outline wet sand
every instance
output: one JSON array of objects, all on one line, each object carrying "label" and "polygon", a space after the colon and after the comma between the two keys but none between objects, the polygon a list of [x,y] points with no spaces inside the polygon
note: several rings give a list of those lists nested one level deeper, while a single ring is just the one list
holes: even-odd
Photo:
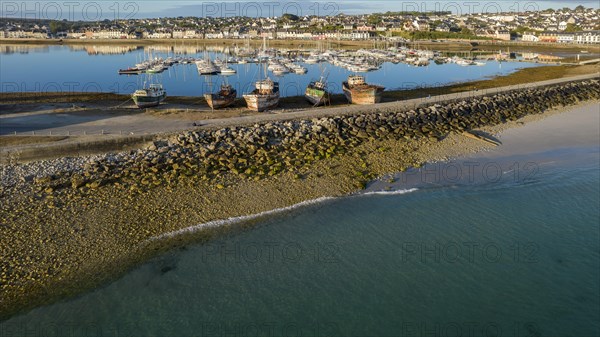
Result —
[{"label": "wet sand", "polygon": [[535,116],[529,116],[522,119],[524,125],[518,124],[500,133],[499,138],[503,145],[483,154],[484,156],[499,157],[497,156],[520,155],[550,149],[556,150],[567,147],[582,146],[600,146],[600,101],[584,103],[575,108],[568,108],[566,112],[561,109],[555,109],[544,114],[541,121]]}]

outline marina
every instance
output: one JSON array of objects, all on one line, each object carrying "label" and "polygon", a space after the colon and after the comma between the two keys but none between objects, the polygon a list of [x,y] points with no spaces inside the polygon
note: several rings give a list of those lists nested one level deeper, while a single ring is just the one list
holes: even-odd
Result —
[{"label": "marina", "polygon": [[[26,54],[2,54],[3,74],[2,92],[110,92],[129,95],[141,87],[147,79],[148,71],[168,90],[170,96],[182,96],[199,97],[219,90],[220,80],[227,73],[228,82],[239,94],[252,91],[260,68],[259,57],[278,72],[268,70],[268,76],[280,84],[280,97],[304,96],[310,83],[319,80],[321,74],[326,70],[328,91],[332,94],[343,94],[342,83],[349,75],[358,74],[365,76],[367,82],[380,84],[390,90],[440,86],[509,74],[519,69],[541,66],[528,56],[528,60],[517,54],[513,60],[506,53],[507,61],[501,61],[492,54],[484,58],[478,57],[479,66],[464,66],[452,61],[455,55],[426,52],[412,56],[409,49],[406,53],[387,50],[346,51],[342,50],[307,51],[302,53],[291,53],[283,49],[273,49],[266,52],[238,49],[236,54],[232,48],[219,47],[200,49],[194,48],[185,53],[174,46],[167,48],[148,47],[135,49],[121,54],[88,54],[83,50],[73,49],[67,46],[50,46],[44,49],[31,48]],[[428,65],[418,66],[413,63],[423,57],[428,57]],[[27,62],[28,67],[20,68],[16,66],[20,62]],[[85,71],[72,71],[78,68]],[[460,59],[469,59],[465,55]],[[220,62],[225,72],[219,66]],[[52,66],[46,66],[50,62]]]}]

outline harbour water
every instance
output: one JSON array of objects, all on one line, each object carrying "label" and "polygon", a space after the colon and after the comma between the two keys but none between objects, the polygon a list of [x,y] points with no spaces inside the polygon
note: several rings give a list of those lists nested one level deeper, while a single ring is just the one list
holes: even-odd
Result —
[{"label": "harbour water", "polygon": [[[148,79],[146,75],[118,75],[118,70],[128,68],[148,58],[149,50],[142,47],[116,46],[89,46],[31,46],[7,47],[0,49],[0,63],[3,69],[0,92],[6,93],[17,92],[112,92],[124,94],[131,94]],[[484,66],[461,66],[457,64],[436,64],[432,61],[429,66],[419,67],[403,63],[395,64],[389,62],[383,63],[380,69],[366,73],[367,81],[385,86],[388,90],[412,88],[426,86],[438,86],[458,82],[472,81],[500,75],[505,75],[523,68],[539,66],[539,64],[528,62],[508,62],[486,61]],[[205,93],[214,92],[224,80],[224,76],[200,76],[194,63],[185,65],[177,64],[160,74],[152,75],[153,80],[161,81],[170,96],[200,96]],[[267,74],[280,82],[281,93],[282,97],[303,95],[306,87],[311,80],[318,79],[322,72],[328,73],[329,90],[334,93],[342,93],[341,83],[352,71],[327,63],[311,64],[300,62],[309,71],[305,74],[288,74],[276,77],[271,71]],[[251,91],[253,83],[262,74],[258,64],[229,64],[229,66],[237,71],[236,75],[227,76],[227,81],[238,91],[238,95]],[[213,59],[231,57],[220,51],[194,52],[176,54],[172,51],[159,49],[151,52],[152,57],[166,58],[174,55],[187,57],[202,58],[207,56]]]},{"label": "harbour water", "polygon": [[[250,228],[235,230],[227,236],[203,245],[192,245],[159,257],[136,268],[115,282],[75,298],[41,308],[0,323],[0,336],[34,335],[143,336],[543,336],[596,336],[600,334],[598,285],[600,256],[598,205],[600,201],[599,148],[588,143],[556,150],[548,148],[531,153],[494,158],[468,159],[481,165],[491,160],[503,169],[502,179],[491,179],[487,175],[457,182],[444,180],[406,184],[400,175],[392,187],[396,192],[371,193],[324,201],[266,217]],[[538,168],[515,176],[515,167],[523,168],[528,163]]]}]

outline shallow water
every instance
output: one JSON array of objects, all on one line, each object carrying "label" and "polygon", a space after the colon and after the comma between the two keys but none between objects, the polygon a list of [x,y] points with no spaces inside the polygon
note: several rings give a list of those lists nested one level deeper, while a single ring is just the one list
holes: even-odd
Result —
[{"label": "shallow water", "polygon": [[[147,75],[136,75],[130,76],[118,75],[118,70],[132,66],[146,58],[149,52],[140,47],[115,46],[7,46],[0,49],[0,62],[2,73],[0,92],[114,92],[126,94],[132,93],[147,79]],[[428,67],[417,67],[404,64],[385,63],[380,70],[366,73],[367,81],[384,85],[388,90],[403,89],[425,86],[438,86],[458,82],[471,81],[511,73],[519,69],[538,66],[540,64],[521,62],[504,62],[488,61],[485,66],[473,66],[465,67],[454,64],[437,65],[432,62]],[[200,76],[194,64],[173,66],[162,74],[154,75],[152,79],[161,81],[169,95],[198,96],[208,92],[213,92],[224,80],[224,76]],[[318,79],[324,69],[328,74],[329,90],[334,93],[342,93],[341,84],[351,72],[345,69],[326,63],[320,64],[302,64],[308,69],[308,73],[303,75],[291,74],[276,78],[270,71],[268,75],[279,81],[282,96],[294,96],[303,95],[306,87],[311,80]],[[227,77],[227,81],[237,89],[239,95],[249,91],[260,75],[258,64],[230,64],[238,73]],[[196,52],[197,48],[190,48],[194,50],[182,56],[202,58],[205,54]],[[226,57],[223,53],[212,51],[206,54],[213,59]],[[163,51],[154,51],[152,57],[165,57],[174,55]],[[107,53],[112,52],[116,54],[97,53],[98,49]]]},{"label": "shallow water", "polygon": [[[537,163],[538,171],[517,177],[508,170],[496,181],[482,177],[457,183],[447,181],[411,183],[415,190],[354,196],[328,200],[267,217],[254,228],[231,233],[228,237],[203,245],[192,245],[157,258],[137,268],[113,283],[73,299],[40,308],[0,324],[0,336],[23,335],[23,331],[37,335],[140,336],[269,336],[597,336],[600,332],[599,266],[600,261],[599,214],[600,193],[599,150],[596,145],[510,157],[492,159],[503,168],[519,162]],[[400,179],[392,187],[406,190],[409,186]]]}]

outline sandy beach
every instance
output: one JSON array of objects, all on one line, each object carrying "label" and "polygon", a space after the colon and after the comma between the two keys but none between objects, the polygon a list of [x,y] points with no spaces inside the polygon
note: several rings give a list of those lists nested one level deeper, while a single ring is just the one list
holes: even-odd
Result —
[{"label": "sandy beach", "polygon": [[[427,127],[401,137],[373,128],[358,131],[356,139],[348,138],[341,142],[347,146],[318,147],[325,141],[318,138],[319,130],[329,127],[330,119],[313,120],[310,125],[317,136],[301,135],[304,146],[290,145],[294,149],[282,158],[250,145],[258,164],[238,173],[239,167],[221,157],[211,158],[213,171],[203,171],[191,162],[188,169],[175,162],[148,167],[143,161],[140,168],[143,174],[133,181],[128,178],[126,169],[114,171],[110,162],[89,158],[74,166],[76,174],[65,175],[57,171],[53,178],[23,177],[14,186],[4,185],[0,191],[2,200],[0,233],[3,238],[0,248],[2,257],[0,294],[6,301],[0,316],[4,318],[21,311],[79,293],[114,279],[133,266],[160,252],[190,242],[202,242],[227,231],[232,223],[187,235],[168,236],[189,227],[218,220],[260,213],[324,197],[339,197],[377,186],[371,182],[381,176],[384,182],[392,174],[429,163],[478,154],[501,156],[553,146],[566,146],[598,143],[598,118],[597,101],[587,101],[568,107],[554,106],[550,109],[539,107],[540,112],[520,119],[511,117],[500,124],[482,125],[476,129],[501,140],[503,144],[495,149],[491,144],[463,136],[460,132],[446,132],[441,136]],[[185,148],[196,134],[176,139]],[[155,143],[152,153],[171,150]],[[3,173],[14,173],[24,168],[13,167],[8,170],[4,166]],[[525,107],[516,106],[520,114],[527,115]],[[473,122],[478,125],[488,118],[484,116]],[[224,165],[230,172],[219,171],[219,165]],[[175,157],[187,155],[183,150],[175,153]],[[134,151],[122,155],[134,158]],[[165,164],[171,171],[161,171]],[[75,179],[81,173],[82,183]],[[458,110],[465,106],[457,103]],[[216,137],[226,137],[216,132]],[[370,137],[379,134],[388,136]]]},{"label": "sandy beach", "polygon": [[565,147],[598,146],[600,138],[600,106],[598,101],[580,104],[577,108],[551,110],[544,114],[541,121],[537,120],[536,115],[523,118],[523,123],[502,131],[497,135],[502,142],[502,146],[493,149],[482,153],[482,155],[493,157],[533,153],[549,149],[558,150]]}]

